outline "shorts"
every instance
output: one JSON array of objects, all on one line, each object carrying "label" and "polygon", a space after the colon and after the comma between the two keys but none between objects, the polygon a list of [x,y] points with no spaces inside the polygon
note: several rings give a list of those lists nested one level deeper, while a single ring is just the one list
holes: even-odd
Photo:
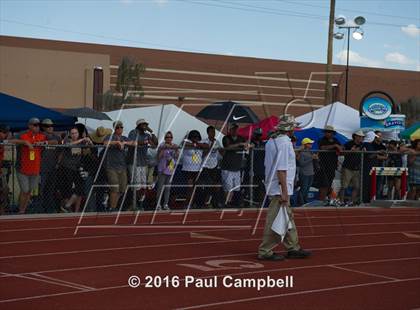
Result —
[{"label": "shorts", "polygon": [[331,188],[333,181],[335,177],[335,173],[336,171],[335,166],[333,167],[322,167],[316,174],[315,178],[318,179],[318,186],[321,188]]},{"label": "shorts", "polygon": [[210,169],[208,168],[203,168],[202,172],[199,179],[200,179],[199,182],[200,185],[219,185],[221,182],[220,170],[217,168]]},{"label": "shorts", "polygon": [[31,192],[38,187],[39,182],[40,178],[39,175],[33,175],[29,176],[18,172],[17,175],[17,179],[22,193],[29,193]]},{"label": "shorts", "polygon": [[147,166],[135,166],[131,165],[129,166],[130,184],[134,185],[134,188],[137,189],[145,188],[148,184],[148,170],[149,170]]},{"label": "shorts", "polygon": [[125,170],[108,169],[106,172],[108,181],[108,184],[112,186],[109,187],[110,192],[119,193],[124,193],[127,187],[127,171]]},{"label": "shorts", "polygon": [[64,198],[68,199],[74,194],[78,196],[83,196],[85,192],[84,191],[84,186],[85,182],[81,176],[79,171],[71,169],[66,167],[62,167],[59,172],[58,184],[60,192]]},{"label": "shorts", "polygon": [[225,192],[238,191],[240,191],[241,179],[241,173],[240,171],[236,171],[222,170],[221,172],[223,188]]},{"label": "shorts", "polygon": [[342,188],[346,188],[350,186],[354,189],[359,189],[360,187],[360,171],[358,170],[352,170],[344,168],[342,169],[341,182],[341,186]]}]

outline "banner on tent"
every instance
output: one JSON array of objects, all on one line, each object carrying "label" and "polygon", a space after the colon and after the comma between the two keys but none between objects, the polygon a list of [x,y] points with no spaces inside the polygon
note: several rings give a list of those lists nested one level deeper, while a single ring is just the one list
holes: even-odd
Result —
[{"label": "banner on tent", "polygon": [[370,118],[367,116],[361,116],[360,121],[362,130],[369,130],[392,131],[401,131],[405,129],[405,115],[397,114],[393,114],[395,115],[391,115],[385,119],[378,120]]}]

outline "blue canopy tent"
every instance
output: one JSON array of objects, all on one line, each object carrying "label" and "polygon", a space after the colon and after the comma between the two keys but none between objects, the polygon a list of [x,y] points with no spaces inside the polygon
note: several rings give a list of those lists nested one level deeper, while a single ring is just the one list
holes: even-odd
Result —
[{"label": "blue canopy tent", "polygon": [[[299,146],[301,145],[301,141],[305,138],[309,138],[315,141],[312,147],[312,149],[318,149],[318,142],[324,135],[324,130],[319,128],[312,127],[307,129],[299,130],[295,131],[294,133],[295,137],[296,135],[297,141],[296,145]],[[343,135],[337,132],[335,136],[342,145],[348,141],[348,139]]]},{"label": "blue canopy tent", "polygon": [[0,123],[9,126],[12,131],[18,131],[26,129],[27,127],[28,120],[33,117],[37,117],[41,120],[47,118],[51,119],[54,123],[56,129],[61,130],[69,129],[77,120],[77,118],[64,115],[58,112],[32,103],[16,97],[5,94],[0,92],[0,107],[2,112],[0,115]]}]

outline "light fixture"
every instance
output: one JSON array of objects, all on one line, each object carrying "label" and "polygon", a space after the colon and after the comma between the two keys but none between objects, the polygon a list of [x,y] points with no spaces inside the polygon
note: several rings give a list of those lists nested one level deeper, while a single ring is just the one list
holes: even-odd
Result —
[{"label": "light fixture", "polygon": [[[362,40],[364,33],[360,26],[365,25],[366,19],[362,16],[357,16],[351,21],[347,22],[346,18],[342,15],[339,15],[334,21],[337,28],[341,30],[345,29],[347,33],[347,42],[346,69],[345,92],[345,104],[348,105],[348,95],[349,65],[350,43],[350,32],[353,31],[352,37],[356,40]],[[336,39],[340,40],[345,37],[345,33],[337,32],[332,36]]]},{"label": "light fixture", "polygon": [[360,29],[356,29],[353,33],[352,35],[354,39],[359,40],[361,40],[362,39],[364,34],[362,30]]},{"label": "light fixture", "polygon": [[343,15],[339,15],[335,20],[335,24],[339,26],[342,25],[344,25],[346,23],[346,19]]},{"label": "light fixture", "polygon": [[344,38],[344,33],[338,32],[339,33],[334,33],[334,38],[340,40]]},{"label": "light fixture", "polygon": [[359,26],[363,25],[364,23],[365,25],[366,19],[362,16],[358,16],[354,18],[354,23]]}]

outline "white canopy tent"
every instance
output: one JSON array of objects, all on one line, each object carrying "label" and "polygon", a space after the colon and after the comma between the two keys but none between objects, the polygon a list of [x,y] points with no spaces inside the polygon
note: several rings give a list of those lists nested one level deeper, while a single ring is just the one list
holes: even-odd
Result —
[{"label": "white canopy tent", "polygon": [[309,128],[313,127],[318,128],[323,128],[328,125],[333,126],[336,131],[351,139],[353,133],[359,129],[360,129],[360,121],[359,112],[355,109],[340,102],[335,102],[335,103],[325,106],[314,111],[305,114],[296,118],[302,128]]},{"label": "white canopy tent", "polygon": [[[117,120],[121,120],[124,125],[124,130],[123,134],[127,136],[131,130],[136,127],[136,121],[141,118],[145,119],[158,138],[160,143],[163,141],[164,135],[167,131],[172,131],[174,138],[173,143],[180,144],[188,132],[195,129],[199,131],[203,139],[207,136],[206,130],[208,125],[200,120],[179,108],[173,104],[163,104],[163,105],[117,110],[111,111],[106,113],[112,120],[79,119],[79,121],[84,123],[89,128],[95,129],[100,126],[107,128],[112,128],[112,123]],[[220,142],[223,136],[218,130],[216,133],[216,137]]]}]

